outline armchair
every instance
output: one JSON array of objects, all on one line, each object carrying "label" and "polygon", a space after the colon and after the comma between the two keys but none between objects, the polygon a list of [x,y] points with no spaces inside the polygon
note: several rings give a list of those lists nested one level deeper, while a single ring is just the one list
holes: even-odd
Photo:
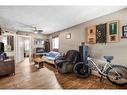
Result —
[{"label": "armchair", "polygon": [[76,50],[70,50],[65,54],[67,55],[59,57],[54,60],[55,66],[58,70],[60,73],[68,73],[73,71],[73,68],[74,64],[78,62],[79,60],[79,52]]}]

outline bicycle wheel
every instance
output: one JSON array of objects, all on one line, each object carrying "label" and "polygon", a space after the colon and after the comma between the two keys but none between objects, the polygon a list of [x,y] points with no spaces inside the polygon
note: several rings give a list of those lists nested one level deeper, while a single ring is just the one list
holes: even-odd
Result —
[{"label": "bicycle wheel", "polygon": [[106,70],[107,78],[108,80],[114,84],[119,85],[127,85],[127,68],[123,66],[117,65],[113,65],[112,68],[110,67]]},{"label": "bicycle wheel", "polygon": [[75,65],[73,69],[75,74],[79,77],[85,78],[89,76],[91,74],[91,70],[88,65],[86,65],[81,62],[80,62],[76,64]]}]

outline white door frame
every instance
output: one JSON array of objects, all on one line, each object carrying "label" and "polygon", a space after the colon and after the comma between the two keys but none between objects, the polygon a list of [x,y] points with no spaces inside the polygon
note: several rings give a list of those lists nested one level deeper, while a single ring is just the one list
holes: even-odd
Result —
[{"label": "white door frame", "polygon": [[[16,41],[15,40],[16,44],[15,51],[16,49],[15,54],[17,57],[17,51],[18,45],[17,47],[18,43],[18,37],[29,38],[29,43],[30,47],[29,45],[30,49],[29,56],[29,60],[31,60],[31,55],[32,49],[31,45],[32,47],[31,42],[31,36],[20,35],[16,35],[15,39]],[[17,58],[15,58],[16,60],[15,59],[16,63],[18,63],[17,60]]]}]

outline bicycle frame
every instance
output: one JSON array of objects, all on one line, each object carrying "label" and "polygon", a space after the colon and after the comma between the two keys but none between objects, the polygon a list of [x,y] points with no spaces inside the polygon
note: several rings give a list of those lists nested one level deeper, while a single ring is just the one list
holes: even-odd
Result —
[{"label": "bicycle frame", "polygon": [[104,72],[108,69],[106,69],[107,67],[107,66],[112,68],[111,63],[110,63],[106,61],[105,60],[105,65],[103,67],[101,72],[101,69],[97,66],[97,62],[96,64],[92,59],[93,58],[88,57],[87,60],[91,62],[96,68],[101,75],[106,76],[108,75]]}]

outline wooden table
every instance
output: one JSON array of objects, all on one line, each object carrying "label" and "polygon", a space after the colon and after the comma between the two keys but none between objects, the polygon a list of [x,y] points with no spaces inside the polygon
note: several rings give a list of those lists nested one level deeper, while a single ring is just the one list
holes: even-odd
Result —
[{"label": "wooden table", "polygon": [[39,66],[38,69],[44,68],[43,67],[44,62],[43,58],[38,57],[33,59],[35,63],[34,65],[38,65]]}]

